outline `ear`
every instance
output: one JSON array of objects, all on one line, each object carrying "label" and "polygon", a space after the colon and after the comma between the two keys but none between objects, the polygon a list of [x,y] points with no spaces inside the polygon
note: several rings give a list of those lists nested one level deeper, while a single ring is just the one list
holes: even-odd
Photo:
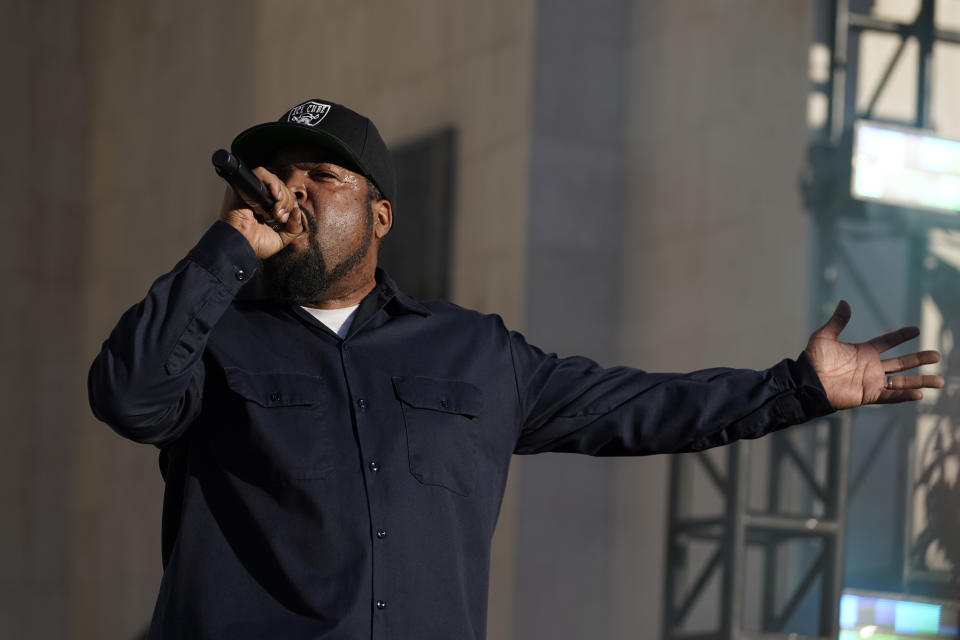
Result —
[{"label": "ear", "polygon": [[381,241],[388,233],[392,227],[392,207],[388,200],[383,199],[371,203],[374,221],[374,237]]}]

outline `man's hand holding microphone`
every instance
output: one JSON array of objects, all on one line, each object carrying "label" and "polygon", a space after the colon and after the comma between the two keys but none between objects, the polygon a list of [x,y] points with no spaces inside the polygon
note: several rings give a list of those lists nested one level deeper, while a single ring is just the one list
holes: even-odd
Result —
[{"label": "man's hand holding microphone", "polygon": [[299,207],[295,196],[278,177],[263,167],[250,170],[234,155],[224,150],[218,150],[213,156],[212,160],[216,170],[229,184],[221,207],[220,218],[241,232],[251,245],[259,259],[265,259],[277,253],[298,236],[308,230],[306,219]]}]

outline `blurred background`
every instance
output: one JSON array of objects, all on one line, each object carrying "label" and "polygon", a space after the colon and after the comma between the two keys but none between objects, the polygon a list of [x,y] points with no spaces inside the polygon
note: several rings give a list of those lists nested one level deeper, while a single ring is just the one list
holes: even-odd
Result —
[{"label": "blurred background", "polygon": [[402,0],[36,0],[4,0],[1,44],[6,71],[0,180],[4,196],[2,354],[0,638],[140,638],[149,622],[159,583],[161,482],[155,449],[124,441],[89,414],[85,371],[120,314],[184,255],[216,217],[223,189],[209,156],[241,130],[313,97],[341,102],[371,117],[395,153],[400,182],[396,227],[382,257],[402,288],[423,298],[442,297],[502,317],[543,349],[662,371],[728,366],[760,368],[798,354],[841,297],[854,306],[847,339],[860,340],[908,323],[923,327],[922,347],[942,349],[948,388],[911,407],[859,410],[758,441],[702,454],[599,460],[556,454],[515,460],[495,539],[487,635],[493,640],[611,638],[730,638],[803,636],[956,637],[960,545],[958,353],[960,237],[960,0]]}]

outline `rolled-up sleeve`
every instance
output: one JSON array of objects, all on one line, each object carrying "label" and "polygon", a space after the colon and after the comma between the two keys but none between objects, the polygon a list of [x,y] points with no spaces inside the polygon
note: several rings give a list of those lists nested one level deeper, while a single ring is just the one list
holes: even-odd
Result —
[{"label": "rolled-up sleeve", "polygon": [[121,435],[136,441],[162,446],[177,438],[189,425],[200,411],[204,378],[203,355],[210,333],[239,291],[259,269],[259,261],[245,238],[226,223],[217,221],[183,260],[153,283],[144,299],[124,313],[92,364],[88,378],[89,401],[94,414]]},{"label": "rolled-up sleeve", "polygon": [[626,367],[604,368],[584,357],[557,358],[528,344],[520,334],[512,333],[510,340],[522,422],[515,452],[521,454],[545,452],[574,452],[600,456],[619,455],[641,455],[701,450],[746,438],[753,438],[833,412],[813,367],[802,353],[797,360],[786,359],[766,370],[716,368],[682,374],[648,372]]}]

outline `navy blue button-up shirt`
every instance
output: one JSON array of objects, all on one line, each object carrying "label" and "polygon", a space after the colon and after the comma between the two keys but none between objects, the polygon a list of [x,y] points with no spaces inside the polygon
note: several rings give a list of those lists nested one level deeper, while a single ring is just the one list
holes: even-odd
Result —
[{"label": "navy blue button-up shirt", "polygon": [[554,450],[609,456],[697,450],[764,434],[832,411],[814,371],[804,359],[786,360],[765,371],[714,369],[687,374],[653,374],[630,368],[603,368],[583,357],[557,358],[530,345],[496,316],[479,314],[445,302],[420,303],[403,294],[379,271],[377,288],[364,299],[343,341],[299,307],[241,295],[241,288],[254,286],[259,263],[246,240],[227,224],[218,221],[176,268],[156,281],[143,301],[124,314],[90,369],[89,390],[94,413],[126,438],[159,446],[165,483],[162,556],[164,572],[149,638],[474,639],[484,638],[490,545],[512,455]]}]

